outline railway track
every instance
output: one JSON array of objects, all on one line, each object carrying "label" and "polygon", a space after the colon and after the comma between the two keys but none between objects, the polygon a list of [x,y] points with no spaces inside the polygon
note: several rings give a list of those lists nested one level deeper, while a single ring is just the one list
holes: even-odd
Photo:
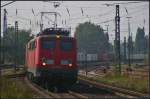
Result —
[{"label": "railway track", "polygon": [[42,96],[44,97],[42,98],[81,98],[85,99],[90,98],[104,98],[125,97],[146,97],[144,96],[149,97],[144,94],[139,93],[123,89],[119,88],[116,88],[108,85],[93,83],[93,81],[89,81],[80,77],[79,78],[79,83],[78,83],[69,90],[66,92],[59,93],[51,92],[50,90],[42,88],[42,87],[34,83],[29,81],[25,76],[25,74],[16,74],[12,75],[8,75],[4,77],[13,78],[24,78],[24,80],[28,86],[34,90]]},{"label": "railway track", "polygon": [[[128,71],[124,70],[121,71],[123,74],[133,76],[137,78],[144,78],[148,79],[149,77],[149,70],[139,70],[133,69],[132,71]],[[104,71],[104,68],[102,68],[98,66],[91,68],[87,68],[87,72],[91,75],[90,73],[94,72],[92,73],[96,76],[100,76],[103,75],[101,76],[105,75]],[[109,69],[105,68],[106,71],[105,72],[114,72],[114,70],[113,69]],[[79,71],[82,71],[82,73],[86,71],[86,69],[82,69]]]},{"label": "railway track", "polygon": [[52,92],[47,89],[45,89],[38,85],[30,81],[26,78],[25,79],[26,83],[31,87],[32,87],[32,89],[36,90],[36,91],[44,96],[43,98],[60,98],[58,99],[65,98],[80,98],[85,99],[89,97],[87,97],[77,93],[70,90],[68,92],[60,93],[55,92],[57,93]]},{"label": "railway track", "polygon": [[51,92],[51,91],[40,86],[28,80],[25,76],[26,75],[20,74],[21,75],[17,74],[15,76],[15,74],[13,75],[5,76],[5,77],[13,79],[19,79],[17,80],[18,82],[20,78],[20,80],[24,80],[21,82],[25,82],[26,85],[37,93],[38,93],[40,97],[45,98],[56,98],[58,99],[67,98],[71,99],[70,98],[75,99],[79,98],[80,99],[95,98],[94,97],[98,98],[101,97],[113,97],[117,95],[113,95],[115,94],[109,92],[105,92],[102,90],[98,91],[100,90],[96,88],[89,87],[89,85],[85,85],[80,83],[78,83],[75,85],[69,90],[65,92]]},{"label": "railway track", "polygon": [[128,97],[128,98],[132,97],[136,98],[141,97],[147,98],[150,97],[146,94],[141,93],[133,91],[130,90],[117,87],[116,87],[109,85],[101,83],[98,83],[94,81],[91,81],[87,79],[83,78],[83,76],[79,76],[78,78],[80,82],[95,86],[95,87],[100,88],[108,89],[113,91],[114,92],[118,95],[124,97]]},{"label": "railway track", "polygon": [[110,97],[108,98],[112,97],[116,97],[116,96],[115,94],[108,91],[100,90],[102,89],[92,88],[91,86],[79,83],[73,86],[71,89],[66,92],[52,92],[47,89],[45,89],[38,85],[29,81],[27,81],[31,83],[28,83],[32,85],[29,85],[33,87],[37,89],[35,90],[39,90],[41,91],[40,93],[44,92],[43,93],[47,95],[43,95],[46,99],[49,95],[50,98],[60,98],[58,99],[66,98],[70,98],[68,99],[72,98],[75,99],[79,98],[80,99],[95,98],[99,98],[102,97],[100,98]]}]

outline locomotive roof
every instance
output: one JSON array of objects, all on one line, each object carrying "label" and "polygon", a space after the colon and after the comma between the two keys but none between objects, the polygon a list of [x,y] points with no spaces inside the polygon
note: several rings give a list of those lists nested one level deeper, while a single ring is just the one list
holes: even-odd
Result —
[{"label": "locomotive roof", "polygon": [[37,36],[46,35],[60,35],[69,36],[71,29],[70,31],[70,27],[69,29],[67,28],[47,28],[45,29],[41,32],[37,34]]},{"label": "locomotive roof", "polygon": [[31,42],[39,38],[56,38],[56,36],[60,36],[60,38],[65,38],[76,39],[73,37],[61,35],[41,35],[39,36],[34,38],[29,41],[30,42]]},{"label": "locomotive roof", "polygon": [[34,39],[43,38],[48,38],[46,37],[50,38],[54,38],[58,35],[62,38],[72,38],[72,39],[74,38],[69,36],[70,30],[70,28],[47,28],[45,29],[41,32],[37,34],[37,36],[33,39],[28,42],[30,42],[36,40]]},{"label": "locomotive roof", "polygon": [[60,36],[62,38],[73,38],[73,37],[61,35],[43,35],[36,37],[39,38],[56,38],[56,36]]}]

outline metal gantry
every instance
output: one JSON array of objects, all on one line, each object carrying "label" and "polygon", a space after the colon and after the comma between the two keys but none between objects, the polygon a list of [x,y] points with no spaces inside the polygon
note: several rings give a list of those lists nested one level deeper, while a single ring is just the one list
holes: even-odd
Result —
[{"label": "metal gantry", "polygon": [[[115,49],[116,59],[116,63],[118,70],[119,68],[119,73],[121,73],[121,63],[120,50],[120,22],[119,9],[119,5],[116,5],[116,11],[115,24]],[[119,66],[119,67],[118,68],[118,66]]]}]

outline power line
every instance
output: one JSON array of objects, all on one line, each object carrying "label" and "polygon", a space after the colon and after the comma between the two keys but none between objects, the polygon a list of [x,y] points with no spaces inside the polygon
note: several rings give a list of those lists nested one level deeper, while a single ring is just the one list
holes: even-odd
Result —
[{"label": "power line", "polygon": [[6,6],[15,2],[17,1],[12,1],[10,2],[5,4],[0,7],[2,7]]},{"label": "power line", "polygon": [[[88,16],[89,18],[96,17],[101,17],[107,15],[109,15],[111,11],[112,12],[114,10],[109,10],[108,12],[101,14],[92,16]],[[85,17],[82,17],[70,18],[70,21],[78,19],[82,19],[87,18],[87,16],[83,16]]]},{"label": "power line", "polygon": [[129,2],[115,3],[109,4],[107,3],[103,4],[99,4],[102,6],[71,6],[65,5],[65,7],[69,7],[80,8],[97,8],[102,7],[106,5],[107,6],[111,6],[109,7],[119,4],[123,5],[127,4],[131,4],[140,3],[145,3],[142,1],[138,1],[140,2],[137,1],[135,2]]},{"label": "power line", "polygon": [[30,21],[31,19],[26,18],[19,16],[7,16],[10,17],[15,17],[19,18],[23,20]]},{"label": "power line", "polygon": [[[111,19],[98,23],[95,24],[107,23],[115,20],[114,19],[114,18]],[[130,15],[133,14],[137,12],[139,12],[139,10],[137,10],[133,12],[132,11]],[[126,15],[122,15],[122,16],[119,17],[122,18],[126,17]]]},{"label": "power line", "polygon": [[[132,7],[134,6],[130,7],[127,8],[131,9],[136,9],[144,6],[145,7],[150,5],[145,4],[144,5],[140,5],[136,6]],[[122,6],[125,7],[127,6]]]},{"label": "power line", "polygon": [[143,1],[140,1],[136,2],[128,2],[116,3],[109,4],[107,3],[101,5],[103,5],[110,6],[118,5],[122,4],[120,5],[124,4],[128,4],[137,3],[143,3]]},{"label": "power line", "polygon": [[[114,18],[108,20],[104,21],[103,21],[99,23],[94,23],[97,24],[107,23],[115,20],[114,19]],[[140,9],[137,10],[129,13],[131,14],[129,15],[137,13],[138,12],[139,14],[140,11],[138,10]],[[119,18],[123,18],[127,16],[126,15],[123,15]],[[73,20],[84,19],[82,18],[76,18],[76,19]],[[145,7],[141,9],[140,10],[144,9],[145,9]],[[103,16],[102,14],[101,18]],[[86,18],[88,17],[83,17]],[[90,17],[89,18],[93,18],[91,17]],[[104,14],[104,16],[105,16],[105,15]]]}]

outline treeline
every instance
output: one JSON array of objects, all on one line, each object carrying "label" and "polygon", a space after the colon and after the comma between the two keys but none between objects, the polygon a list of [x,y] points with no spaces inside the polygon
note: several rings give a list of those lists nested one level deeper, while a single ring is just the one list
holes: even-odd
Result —
[{"label": "treeline", "polygon": [[89,22],[84,22],[86,23],[80,24],[79,25],[76,29],[75,33],[75,37],[77,38],[78,51],[89,53],[93,54],[94,53],[99,53],[99,54],[108,52],[112,51],[112,48],[113,50],[111,43],[110,45],[108,35],[105,34],[103,28],[100,26],[93,24]]},{"label": "treeline", "polygon": [[[129,43],[130,45],[131,54],[148,54],[149,48],[148,44],[149,46],[149,37],[150,36],[146,35],[145,34],[144,28],[142,28],[138,27],[136,34],[136,37],[134,41],[131,36],[130,38],[130,42],[128,37],[127,41],[127,45],[126,43],[127,47],[128,48],[129,47]],[[122,55],[123,53],[124,43],[121,44],[122,48]],[[128,49],[127,48],[127,50],[128,53]]]},{"label": "treeline", "polygon": [[149,48],[148,44],[149,46],[149,39],[148,35],[145,35],[145,33],[144,28],[138,28],[137,30],[135,42],[133,42],[134,46],[133,44],[134,50],[134,52],[137,53],[144,54],[148,53]]},{"label": "treeline", "polygon": [[20,64],[24,64],[25,60],[25,46],[29,40],[33,38],[33,35],[31,35],[31,30],[18,30],[18,41],[17,38],[16,40],[17,36],[15,32],[15,28],[13,27],[8,27],[7,31],[2,38],[2,46],[1,44],[2,48],[1,46],[2,50],[2,54],[1,59],[2,57],[2,63],[14,63],[16,58],[17,63]]},{"label": "treeline", "polygon": [[[94,53],[102,54],[103,53],[113,53],[114,47],[110,42],[109,44],[109,38],[107,34],[106,34],[101,26],[93,24],[89,22],[84,22],[86,23],[79,24],[77,28],[76,27],[75,36],[77,38],[78,50],[79,52]],[[130,36],[130,42],[128,37],[127,39],[126,48],[127,53],[128,51],[129,43],[130,45],[132,54],[147,54],[149,50],[149,46],[148,48],[149,43],[149,39],[148,35],[145,35],[145,33],[144,28],[142,28],[138,27],[136,34],[135,42]],[[124,43],[125,42],[121,43],[121,53],[123,56],[124,52]]]}]

